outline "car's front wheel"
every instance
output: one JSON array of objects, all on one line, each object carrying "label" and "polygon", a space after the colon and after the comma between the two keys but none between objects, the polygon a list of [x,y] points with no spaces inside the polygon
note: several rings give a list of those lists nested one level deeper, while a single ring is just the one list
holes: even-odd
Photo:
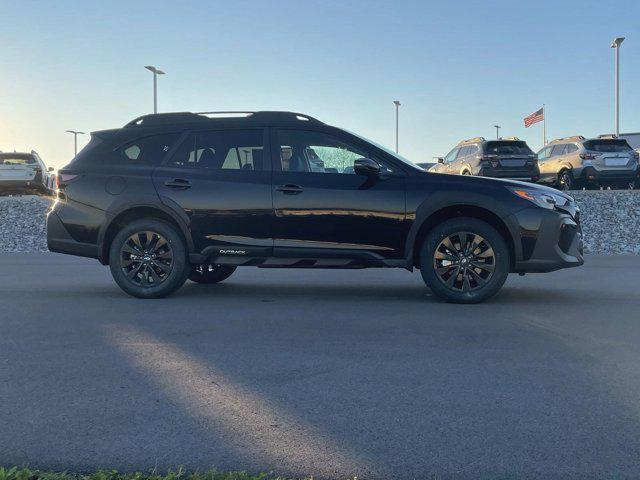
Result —
[{"label": "car's front wheel", "polygon": [[189,276],[189,279],[194,282],[204,284],[209,284],[218,283],[226,279],[233,274],[237,267],[211,264],[203,264],[201,265],[194,265]]},{"label": "car's front wheel", "polygon": [[461,217],[445,221],[431,230],[423,243],[420,254],[420,269],[424,281],[438,297],[453,303],[479,303],[496,294],[504,283],[509,272],[509,251],[505,241],[499,232],[486,222],[477,219]]},{"label": "car's front wheel", "polygon": [[115,282],[127,293],[138,298],[159,298],[164,297],[172,293],[183,285],[191,270],[185,245],[181,235],[174,227],[163,221],[155,219],[141,219],[127,225],[118,232],[112,242],[109,255],[110,269]]},{"label": "car's front wheel", "polygon": [[572,190],[575,186],[575,180],[570,170],[564,170],[559,173],[557,182],[559,189],[565,191]]}]

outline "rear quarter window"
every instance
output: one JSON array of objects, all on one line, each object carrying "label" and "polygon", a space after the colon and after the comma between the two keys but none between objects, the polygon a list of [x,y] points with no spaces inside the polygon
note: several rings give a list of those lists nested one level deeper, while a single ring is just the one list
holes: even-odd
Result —
[{"label": "rear quarter window", "polygon": [[159,165],[178,140],[180,134],[175,133],[166,134],[143,137],[128,143],[120,147],[116,151],[117,154],[116,159],[121,163]]}]

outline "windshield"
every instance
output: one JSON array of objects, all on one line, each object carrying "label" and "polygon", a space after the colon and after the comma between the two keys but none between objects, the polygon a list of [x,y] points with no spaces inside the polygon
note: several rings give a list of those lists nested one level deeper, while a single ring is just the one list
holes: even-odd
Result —
[{"label": "windshield", "polygon": [[485,148],[485,153],[489,154],[504,155],[528,155],[533,153],[524,141],[488,141]]},{"label": "windshield", "polygon": [[27,155],[4,154],[0,154],[0,165],[31,165],[36,164],[36,162],[32,155]]},{"label": "windshield", "polygon": [[584,143],[585,148],[590,151],[593,151],[607,153],[619,153],[626,152],[632,150],[626,140],[616,139],[608,139],[604,140],[591,140]]},{"label": "windshield", "polygon": [[417,165],[406,158],[379,144],[363,136],[348,130],[344,130],[351,134],[366,142],[371,144],[382,150],[386,153],[392,156],[405,164],[409,166],[417,169],[422,170],[423,169],[417,166]]}]

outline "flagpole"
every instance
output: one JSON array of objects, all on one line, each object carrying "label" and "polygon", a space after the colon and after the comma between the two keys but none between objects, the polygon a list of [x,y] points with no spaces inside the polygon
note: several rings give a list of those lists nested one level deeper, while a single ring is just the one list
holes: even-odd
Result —
[{"label": "flagpole", "polygon": [[543,147],[546,146],[546,107],[544,103],[543,106]]}]

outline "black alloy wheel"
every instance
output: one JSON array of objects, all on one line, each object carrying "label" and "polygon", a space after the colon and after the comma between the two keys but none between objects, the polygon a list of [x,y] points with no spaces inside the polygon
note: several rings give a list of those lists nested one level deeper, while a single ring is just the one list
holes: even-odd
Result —
[{"label": "black alloy wheel", "polygon": [[491,278],[495,269],[495,255],[491,244],[483,236],[470,232],[456,232],[443,238],[436,248],[433,259],[435,272],[442,283],[452,290],[466,293],[483,287]]},{"label": "black alloy wheel", "polygon": [[460,217],[448,220],[434,227],[427,235],[420,250],[419,265],[422,277],[433,293],[440,298],[448,302],[465,304],[482,302],[494,295],[500,290],[506,279],[510,270],[510,253],[505,239],[490,223],[474,218]]},{"label": "black alloy wheel", "polygon": [[122,244],[120,255],[121,268],[128,279],[135,285],[141,287],[152,287],[160,284],[168,278],[173,266],[173,251],[166,239],[156,232],[151,231],[135,232]]},{"label": "black alloy wheel", "polygon": [[125,225],[115,236],[109,248],[109,266],[114,279],[121,289],[130,295],[141,298],[159,298],[167,296],[182,286],[186,280],[191,270],[184,238],[177,228],[160,219],[152,218],[144,218]]}]

